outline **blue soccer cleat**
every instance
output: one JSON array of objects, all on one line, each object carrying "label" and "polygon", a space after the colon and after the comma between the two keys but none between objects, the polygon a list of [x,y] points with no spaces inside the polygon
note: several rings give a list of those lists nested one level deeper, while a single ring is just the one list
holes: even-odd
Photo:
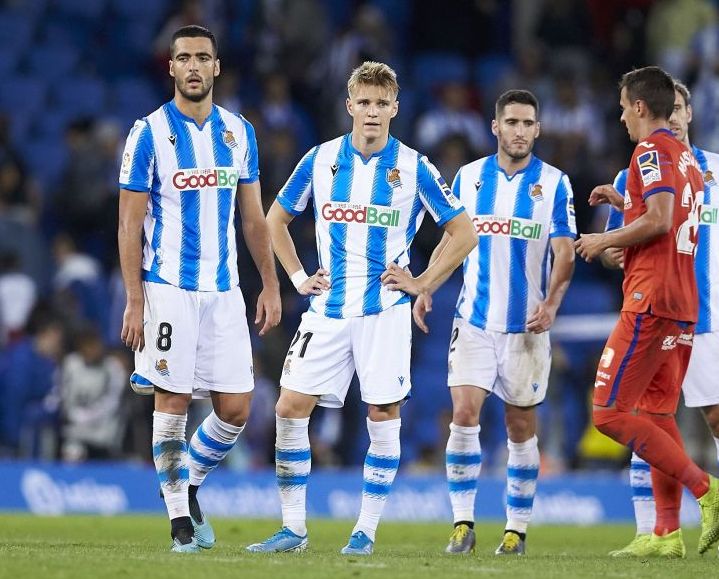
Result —
[{"label": "blue soccer cleat", "polygon": [[183,543],[175,536],[171,548],[171,552],[180,553],[195,553],[200,552],[200,548],[197,542],[194,537],[187,543]]},{"label": "blue soccer cleat", "polygon": [[294,533],[287,527],[283,527],[271,537],[260,543],[251,544],[245,548],[248,552],[262,553],[299,552],[306,550],[308,543],[307,535],[301,536]]},{"label": "blue soccer cleat", "polygon": [[215,545],[216,541],[215,534],[213,529],[207,518],[203,516],[202,522],[198,522],[195,518],[191,516],[194,533],[194,538],[198,546],[203,549],[210,549]]},{"label": "blue soccer cleat", "polygon": [[372,555],[374,543],[363,531],[357,531],[351,535],[348,544],[341,549],[340,553],[344,555],[358,555],[363,556]]}]

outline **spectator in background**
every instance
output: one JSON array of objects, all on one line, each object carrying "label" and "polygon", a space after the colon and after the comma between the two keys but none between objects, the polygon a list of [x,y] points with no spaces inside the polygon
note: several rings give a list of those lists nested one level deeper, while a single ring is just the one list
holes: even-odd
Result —
[{"label": "spectator in background", "polygon": [[438,106],[424,113],[417,121],[416,139],[419,148],[435,152],[437,147],[442,140],[449,136],[456,135],[463,136],[469,143],[472,149],[472,156],[481,156],[489,151],[491,145],[486,122],[480,114],[470,107],[470,94],[468,88],[460,82],[450,82],[443,85],[440,92]]},{"label": "spectator in background", "polygon": [[117,456],[123,440],[126,417],[121,404],[122,396],[129,377],[126,368],[117,357],[106,352],[99,332],[91,326],[77,333],[74,351],[66,355],[62,362],[60,385],[61,411],[63,420],[62,433],[62,456],[64,460],[75,462],[87,459],[105,459]]},{"label": "spectator in background", "polygon": [[308,115],[297,102],[292,99],[288,77],[281,73],[275,72],[266,76],[264,80],[262,97],[259,105],[259,109],[265,128],[269,131],[289,131],[300,145],[302,150],[310,148],[316,139]]},{"label": "spectator in background", "polygon": [[35,318],[28,328],[28,336],[24,337],[0,352],[0,452],[19,457],[37,456],[40,436],[47,425],[54,429],[58,409],[52,395],[56,385],[56,372],[63,347],[64,331],[58,320],[47,314],[35,311]]},{"label": "spectator in background", "polygon": [[37,300],[37,288],[33,279],[28,275],[20,270],[20,263],[17,253],[10,251],[0,254],[0,347],[20,337],[26,325],[29,316]]}]

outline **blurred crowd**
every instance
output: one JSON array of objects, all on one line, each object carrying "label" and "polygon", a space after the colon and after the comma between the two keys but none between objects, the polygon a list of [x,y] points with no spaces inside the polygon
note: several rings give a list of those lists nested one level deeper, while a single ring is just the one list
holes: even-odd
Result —
[{"label": "blurred crowd", "polygon": [[[719,152],[719,30],[716,0],[444,0],[440,11],[432,0],[185,0],[180,3],[167,0],[5,0],[0,3],[0,32],[5,41],[0,66],[5,82],[0,97],[0,456],[74,461],[111,458],[150,460],[152,399],[134,395],[127,386],[133,358],[119,341],[124,299],[116,246],[118,158],[131,124],[172,97],[172,83],[167,73],[170,35],[177,27],[195,22],[212,28],[220,43],[221,74],[215,84],[215,103],[245,116],[255,127],[260,155],[263,202],[267,208],[301,156],[313,145],[348,131],[351,125],[344,106],[349,71],[366,59],[385,61],[399,73],[401,107],[390,132],[427,155],[449,183],[460,166],[497,148],[489,127],[496,97],[507,88],[529,88],[539,97],[542,131],[535,153],[568,174],[573,186],[579,232],[603,229],[605,213],[591,210],[586,201],[593,186],[611,181],[628,162],[632,147],[619,120],[617,80],[632,67],[656,63],[686,82],[693,92],[692,143]],[[623,464],[624,452],[597,438],[588,426],[587,409],[595,364],[605,336],[554,342],[554,368],[540,436],[549,469]],[[412,400],[404,409],[403,465],[418,470],[442,467],[451,406],[446,386],[446,355],[452,311],[460,283],[456,276],[437,294],[430,336],[415,336]],[[245,468],[271,465],[274,442],[274,403],[285,350],[306,305],[283,274],[283,324],[263,339],[254,338],[256,387],[252,417],[230,464]],[[363,411],[355,388],[345,412],[323,411],[312,421],[316,465],[360,464],[366,446]],[[580,262],[561,314],[602,314],[618,309],[620,275]],[[483,422],[482,441],[486,465],[503,464],[504,440],[501,412],[489,403]],[[317,267],[311,214],[292,224],[305,270]],[[249,254],[240,241],[239,271],[250,317],[260,288]],[[422,228],[415,242],[413,268],[422,269],[439,236],[431,224]],[[694,427],[697,416],[684,419],[691,450],[701,455],[703,429]],[[198,402],[190,420],[201,420],[208,408]]]}]

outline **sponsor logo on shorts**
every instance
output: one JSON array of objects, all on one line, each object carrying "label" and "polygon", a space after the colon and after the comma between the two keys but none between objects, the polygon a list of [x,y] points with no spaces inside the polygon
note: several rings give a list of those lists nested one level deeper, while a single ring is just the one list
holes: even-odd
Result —
[{"label": "sponsor logo on shorts", "polygon": [[191,190],[196,190],[206,188],[235,188],[239,181],[239,174],[236,168],[224,167],[217,167],[215,168],[189,169],[180,170],[173,174],[172,181],[173,185],[178,191]]},{"label": "sponsor logo on shorts", "polygon": [[595,388],[602,387],[607,385],[607,382],[600,380],[596,380],[594,386]]},{"label": "sponsor logo on shorts", "polygon": [[604,368],[608,368],[611,366],[615,353],[612,347],[605,347],[600,359],[600,366]]},{"label": "sponsor logo on shorts", "polygon": [[608,381],[609,380],[611,379],[611,374],[598,370],[597,373],[597,377],[601,378]]},{"label": "sponsor logo on shorts", "polygon": [[536,393],[539,388],[539,384],[537,382],[533,382],[531,385],[533,392],[535,392]]},{"label": "sponsor logo on shorts", "polygon": [[540,239],[542,232],[542,223],[515,217],[505,217],[490,215],[478,215],[473,217],[473,221],[476,233],[480,236],[487,235],[494,235],[534,241]]},{"label": "sponsor logo on shorts", "polygon": [[693,332],[681,332],[677,340],[677,344],[688,346],[693,346],[693,342],[694,334]]},{"label": "sponsor logo on shorts", "polygon": [[633,299],[638,301],[644,298],[643,293],[639,292],[635,292],[631,295]]},{"label": "sponsor logo on shorts", "polygon": [[163,359],[156,360],[155,367],[156,371],[161,375],[166,377],[170,375],[167,360]]},{"label": "sponsor logo on shorts", "polygon": [[402,387],[405,377],[403,376],[399,376],[398,379],[399,382]]},{"label": "sponsor logo on shorts", "polygon": [[664,351],[671,350],[675,348],[677,344],[677,340],[678,336],[672,335],[664,337],[663,342],[661,348]]},{"label": "sponsor logo on shorts", "polygon": [[344,202],[328,202],[323,205],[321,212],[323,218],[327,221],[333,223],[357,223],[388,228],[398,226],[400,221],[401,210],[385,206],[353,204]]},{"label": "sponsor logo on shorts", "polygon": [[453,362],[450,360],[448,363],[448,373],[451,374],[453,373]]},{"label": "sponsor logo on shorts", "polygon": [[291,370],[291,358],[287,357],[285,361],[283,366],[283,370],[282,371],[283,375],[289,375]]}]

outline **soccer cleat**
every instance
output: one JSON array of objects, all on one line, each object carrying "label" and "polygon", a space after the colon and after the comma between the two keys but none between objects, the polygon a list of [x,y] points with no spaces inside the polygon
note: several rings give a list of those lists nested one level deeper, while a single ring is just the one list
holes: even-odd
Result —
[{"label": "soccer cleat", "polygon": [[203,517],[202,522],[198,522],[195,518],[191,516],[194,533],[194,537],[199,547],[203,549],[211,549],[215,544],[216,540],[213,528],[205,516]]},{"label": "soccer cleat", "polygon": [[454,529],[450,537],[449,543],[445,550],[446,553],[457,554],[464,554],[474,552],[476,541],[475,531],[466,524],[459,524]]},{"label": "soccer cleat", "polygon": [[525,555],[525,541],[517,533],[510,531],[504,532],[503,540],[495,551],[495,555]]},{"label": "soccer cleat", "polygon": [[649,543],[652,535],[649,533],[642,533],[635,536],[630,543],[621,549],[614,550],[609,552],[610,557],[622,558],[639,557],[647,556],[649,549]]},{"label": "soccer cleat", "polygon": [[171,547],[171,551],[177,553],[195,553],[200,551],[198,544],[189,528],[182,527],[176,531],[173,537],[173,542]]},{"label": "soccer cleat", "polygon": [[288,527],[283,527],[279,531],[261,543],[251,544],[245,548],[250,552],[261,553],[300,552],[306,550],[308,543],[307,535],[303,536],[296,535]]},{"label": "soccer cleat", "polygon": [[661,558],[686,558],[686,550],[682,535],[681,528],[662,537],[652,533],[649,543],[649,547],[650,551],[647,556]]},{"label": "soccer cleat", "polygon": [[347,545],[341,549],[340,553],[344,555],[356,555],[365,556],[373,554],[373,548],[374,542],[362,531],[357,531],[351,535]]},{"label": "soccer cleat", "polygon": [[698,501],[701,513],[701,532],[699,540],[698,550],[700,554],[705,553],[715,543],[719,540],[719,480],[709,474],[709,489]]}]

